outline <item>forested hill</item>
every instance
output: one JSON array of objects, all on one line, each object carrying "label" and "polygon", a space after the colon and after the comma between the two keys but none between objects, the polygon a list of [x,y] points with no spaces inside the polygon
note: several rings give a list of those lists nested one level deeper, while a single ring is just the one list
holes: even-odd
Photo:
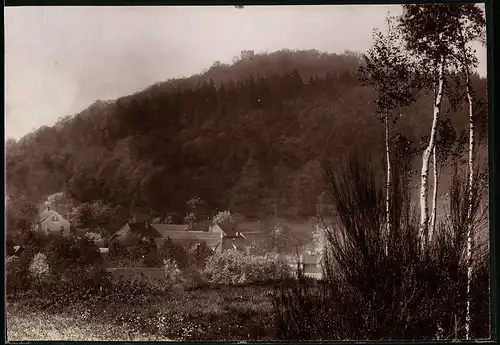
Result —
[{"label": "forested hill", "polygon": [[[229,65],[215,64],[204,73],[184,79],[172,80],[154,85],[141,92],[109,102],[98,101],[80,114],[62,119],[54,127],[43,127],[16,142],[8,141],[6,155],[8,192],[12,195],[24,194],[34,201],[41,201],[50,193],[65,191],[80,202],[102,199],[105,203],[129,207],[136,206],[146,210],[184,212],[189,197],[198,196],[206,202],[212,210],[229,208],[250,216],[267,210],[288,217],[307,217],[316,213],[316,206],[324,186],[323,173],[320,162],[326,157],[334,161],[342,158],[355,147],[374,158],[383,174],[383,127],[375,116],[374,91],[359,85],[357,72],[361,60],[355,53],[327,54],[311,51],[281,51],[270,54],[264,54]],[[432,98],[423,95],[412,108],[406,110],[393,128],[393,134],[403,133],[418,146],[421,136],[428,135],[432,117]],[[457,132],[467,129],[467,112],[463,110],[448,113]],[[475,77],[477,94],[483,98],[486,93],[486,82]]]}]

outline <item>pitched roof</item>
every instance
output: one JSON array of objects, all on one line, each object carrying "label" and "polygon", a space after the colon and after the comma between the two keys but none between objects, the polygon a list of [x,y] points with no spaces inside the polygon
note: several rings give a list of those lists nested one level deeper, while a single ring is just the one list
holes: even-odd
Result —
[{"label": "pitched roof", "polygon": [[173,240],[206,240],[204,241],[211,240],[221,240],[221,233],[214,233],[199,231],[169,231],[162,234],[165,239],[169,238]]},{"label": "pitched roof", "polygon": [[194,225],[192,230],[195,231],[202,231],[206,232],[209,231],[210,227],[212,224],[213,223],[209,220],[205,220],[207,221],[202,221],[197,223]]},{"label": "pitched roof", "polygon": [[113,237],[120,236],[129,233],[133,233],[140,236],[141,237],[146,237],[161,238],[162,234],[156,230],[156,229],[151,226],[144,223],[128,223],[123,227],[116,233],[111,237]]},{"label": "pitched roof", "polygon": [[213,233],[201,231],[170,231],[162,233],[165,239],[170,238],[173,242],[180,241],[187,241],[192,242],[192,244],[203,242],[205,242],[209,248],[215,249],[222,244],[222,239],[220,233]]},{"label": "pitched roof", "polygon": [[162,236],[166,238],[164,234],[168,232],[183,232],[187,230],[187,225],[183,224],[179,225],[175,224],[151,224],[151,228],[152,227],[158,231]]},{"label": "pitched roof", "polygon": [[41,222],[45,221],[45,220],[53,215],[56,215],[60,217],[60,218],[64,218],[58,212],[51,210],[46,210],[39,213],[39,221]]},{"label": "pitched roof", "polygon": [[229,222],[225,222],[227,223],[223,223],[217,224],[224,232],[227,236],[231,237],[236,236],[237,228],[236,224]]},{"label": "pitched roof", "polygon": [[54,215],[57,215],[60,223],[62,221],[70,223],[69,222],[62,214],[54,210],[43,210],[38,213],[38,221],[41,223],[48,219],[50,217]]},{"label": "pitched roof", "polygon": [[268,237],[266,233],[259,231],[255,231],[257,232],[247,232],[241,233],[241,235],[245,240],[248,244],[252,244],[254,242],[259,243],[257,242],[262,242],[268,240]]}]

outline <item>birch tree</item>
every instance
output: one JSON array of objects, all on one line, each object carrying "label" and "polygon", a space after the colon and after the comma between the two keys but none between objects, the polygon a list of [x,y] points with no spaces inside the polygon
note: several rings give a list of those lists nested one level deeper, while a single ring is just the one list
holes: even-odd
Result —
[{"label": "birch tree", "polygon": [[453,19],[456,26],[457,39],[456,42],[456,52],[457,70],[462,71],[465,81],[465,90],[468,107],[469,121],[468,176],[467,191],[468,204],[467,217],[467,251],[466,255],[467,269],[467,296],[465,332],[467,341],[470,336],[470,326],[471,318],[470,314],[471,294],[471,287],[473,264],[472,260],[474,216],[473,211],[474,187],[476,173],[474,168],[475,162],[475,124],[473,92],[470,79],[471,77],[471,71],[477,67],[478,61],[475,55],[475,51],[470,48],[470,42],[477,40],[484,42],[483,38],[485,26],[485,19],[482,11],[476,4],[465,4],[455,8]]},{"label": "birch tree", "polygon": [[[454,39],[451,43],[455,53],[449,58],[453,68],[453,75],[463,80],[463,84],[459,82],[454,93],[454,101],[459,102],[465,98],[468,105],[469,121],[469,145],[468,166],[469,170],[468,189],[468,199],[469,203],[468,214],[468,220],[472,215],[472,187],[474,183],[474,170],[475,128],[475,122],[473,106],[473,92],[470,80],[472,70],[477,67],[478,61],[474,51],[470,46],[470,42],[477,40],[483,42],[485,23],[484,17],[481,9],[474,4],[466,4],[458,6],[450,6],[448,12],[450,17],[448,21],[455,25],[455,35]],[[434,187],[433,200],[429,238],[430,241],[435,228],[436,216],[436,205],[438,185],[438,167],[439,155],[436,154],[436,145],[433,150]]]},{"label": "birch tree", "polygon": [[[432,232],[435,222],[435,195],[433,209],[434,218],[430,230],[428,225],[427,186],[430,152],[433,151],[435,176],[436,181],[434,194],[437,194],[436,151],[435,145],[437,121],[439,117],[444,84],[444,71],[448,63],[457,70],[462,72],[465,80],[465,91],[469,113],[469,145],[468,160],[467,209],[467,242],[466,260],[467,272],[467,298],[465,328],[467,340],[470,335],[470,315],[472,270],[473,232],[474,221],[473,206],[475,175],[474,166],[475,132],[475,124],[473,104],[473,93],[470,80],[471,72],[477,65],[477,59],[473,50],[468,46],[473,39],[483,41],[485,21],[482,10],[476,4],[461,4],[459,5],[404,5],[401,20],[401,25],[408,48],[416,52],[424,63],[429,63],[433,67],[434,79],[434,102],[433,121],[429,143],[424,152],[422,159],[420,204],[421,204],[421,236],[428,232],[427,242],[432,236]],[[425,244],[422,237],[421,245]]]},{"label": "birch tree", "polygon": [[400,27],[406,47],[409,51],[413,52],[420,65],[428,71],[423,79],[426,86],[431,85],[434,92],[433,99],[433,116],[428,144],[423,151],[420,180],[420,230],[419,234],[421,250],[425,248],[430,232],[428,199],[430,160],[432,154],[435,158],[435,145],[438,121],[441,113],[441,108],[445,85],[445,73],[449,68],[448,64],[454,52],[453,45],[456,34],[455,26],[450,20],[450,5],[424,4],[412,5],[403,5],[403,13],[400,19]]},{"label": "birch tree", "polygon": [[[433,150],[433,182],[432,209],[430,219],[428,242],[432,241],[435,230],[437,218],[437,204],[440,175],[440,167],[445,166],[450,160],[450,158],[455,159],[459,158],[463,151],[464,139],[462,135],[458,136],[451,121],[450,117],[445,115],[438,120],[435,146]],[[428,142],[428,136],[425,141]],[[449,112],[450,108],[446,110]]]},{"label": "birch tree", "polygon": [[[393,17],[387,16],[386,23],[388,28],[385,34],[378,30],[374,30],[372,47],[362,56],[364,62],[360,69],[361,76],[360,80],[363,85],[369,85],[377,91],[378,96],[376,101],[377,115],[384,125],[385,135],[386,187],[385,214],[386,218],[385,229],[385,238],[389,238],[391,221],[390,216],[391,172],[390,139],[391,125],[401,116],[400,109],[409,106],[415,101],[418,85],[417,71],[402,43],[400,34]],[[387,242],[384,249],[387,256]]]}]

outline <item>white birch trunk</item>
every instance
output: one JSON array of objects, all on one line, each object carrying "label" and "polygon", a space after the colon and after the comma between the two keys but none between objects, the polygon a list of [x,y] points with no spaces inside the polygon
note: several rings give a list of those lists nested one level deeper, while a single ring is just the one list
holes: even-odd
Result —
[{"label": "white birch trunk", "polygon": [[469,107],[469,152],[468,163],[469,167],[468,194],[468,207],[467,218],[468,222],[467,237],[467,252],[466,256],[467,264],[467,295],[466,318],[465,328],[466,332],[466,338],[468,341],[470,334],[470,301],[471,299],[470,288],[472,277],[472,271],[473,265],[472,261],[473,233],[473,222],[472,207],[473,197],[474,171],[474,151],[475,145],[474,126],[473,107],[468,66],[466,61],[464,61],[464,67],[466,76],[466,85],[467,99]]},{"label": "white birch trunk", "polygon": [[436,143],[433,149],[433,177],[434,181],[432,201],[432,206],[430,224],[429,228],[428,241],[429,244],[432,240],[432,238],[435,231],[436,220],[437,214],[437,205],[438,183],[438,165],[436,151]]},{"label": "white birch trunk", "polygon": [[423,153],[422,161],[420,195],[420,232],[419,236],[421,241],[420,245],[422,250],[424,249],[429,225],[428,202],[428,185],[429,163],[431,154],[435,144],[437,125],[437,121],[440,115],[441,101],[443,93],[444,73],[444,57],[442,55],[439,63],[438,82],[438,93],[435,95],[433,111],[433,119],[429,143]]},{"label": "white birch trunk", "polygon": [[386,191],[386,218],[385,251],[386,257],[388,254],[388,244],[390,233],[390,201],[391,179],[391,166],[390,161],[389,138],[389,126],[388,119],[389,115],[386,111],[385,118],[385,137],[386,159],[387,168]]},{"label": "white birch trunk", "polygon": [[460,20],[458,20],[459,30],[461,40],[462,64],[466,82],[466,90],[469,114],[469,134],[468,181],[468,194],[467,225],[467,245],[466,256],[467,278],[466,307],[465,333],[466,340],[470,340],[470,327],[471,317],[470,313],[471,303],[471,286],[473,266],[472,256],[473,246],[473,237],[474,217],[472,213],[473,211],[473,188],[475,175],[474,174],[474,150],[475,146],[473,106],[471,91],[469,64],[466,52],[466,44]]}]

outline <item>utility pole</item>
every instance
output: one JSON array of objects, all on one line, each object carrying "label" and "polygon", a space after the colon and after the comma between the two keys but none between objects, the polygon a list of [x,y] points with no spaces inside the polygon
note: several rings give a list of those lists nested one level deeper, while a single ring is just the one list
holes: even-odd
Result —
[{"label": "utility pole", "polygon": [[200,266],[200,244],[198,243],[196,247],[196,254],[197,268],[201,267]]}]

